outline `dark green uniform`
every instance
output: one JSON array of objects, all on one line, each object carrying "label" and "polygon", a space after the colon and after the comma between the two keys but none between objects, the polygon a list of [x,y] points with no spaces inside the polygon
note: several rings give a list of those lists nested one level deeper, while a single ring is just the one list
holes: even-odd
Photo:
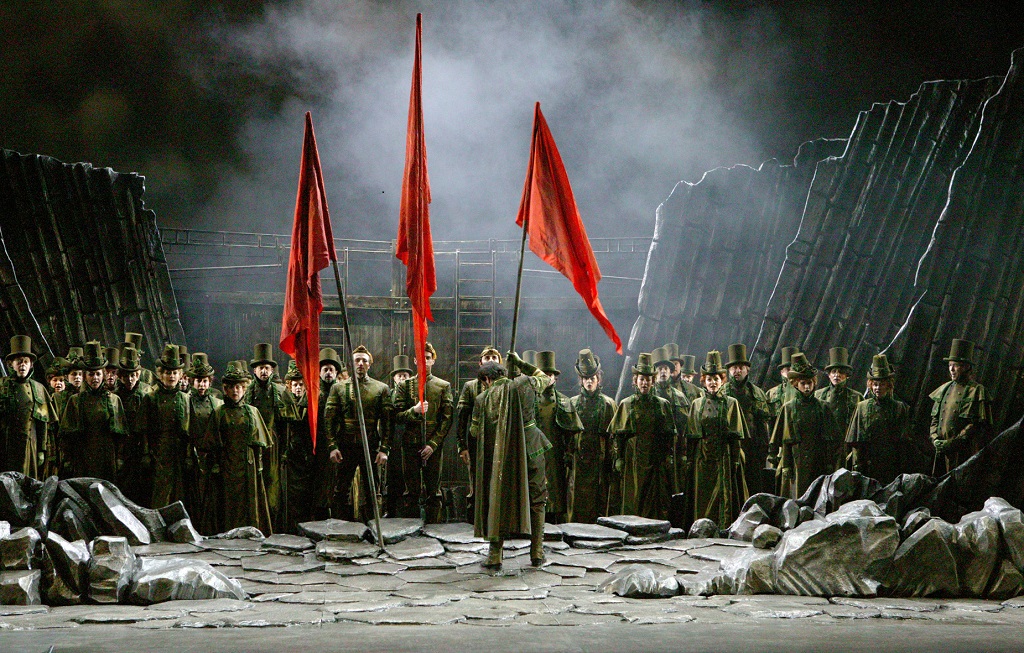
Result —
[{"label": "dark green uniform", "polygon": [[658,396],[666,400],[671,404],[674,424],[676,429],[676,437],[673,447],[673,459],[675,467],[673,471],[672,483],[673,493],[684,492],[685,486],[684,471],[681,467],[685,449],[685,437],[689,429],[689,417],[692,401],[681,391],[674,387],[670,380],[663,382],[655,382],[653,391]]},{"label": "dark green uniform", "polygon": [[224,531],[220,513],[224,498],[222,493],[223,489],[216,452],[211,448],[210,443],[214,441],[210,434],[213,428],[213,419],[216,409],[223,405],[223,400],[212,395],[209,391],[204,395],[199,395],[194,389],[190,394],[190,442],[188,454],[190,459],[187,494],[189,498],[188,508],[196,529],[205,534],[216,534]]},{"label": "dark green uniform", "polygon": [[152,495],[151,476],[147,473],[141,473],[144,450],[144,436],[141,421],[141,410],[144,396],[153,389],[139,380],[131,391],[124,384],[119,384],[116,394],[120,399],[124,410],[127,433],[124,439],[121,453],[123,464],[120,475],[116,482],[118,486],[126,496],[139,505],[147,505]]},{"label": "dark green uniform", "polygon": [[673,377],[671,381],[672,386],[684,394],[691,404],[695,400],[704,394],[704,391],[698,386],[685,380],[680,376],[678,377]]},{"label": "dark green uniform", "polygon": [[906,451],[910,421],[909,406],[890,395],[884,398],[879,398],[873,395],[857,404],[846,434],[846,442],[852,449],[849,459],[851,468],[886,485],[903,472],[903,458]]},{"label": "dark green uniform", "polygon": [[932,441],[945,441],[950,443],[938,458],[945,463],[944,470],[941,463],[936,466],[938,473],[948,472],[965,461],[987,443],[993,428],[992,399],[984,386],[969,380],[965,382],[947,382],[935,390],[929,397],[934,402],[931,415],[930,437]]},{"label": "dark green uniform", "polygon": [[476,470],[476,440],[469,435],[476,396],[480,394],[480,385],[478,379],[473,379],[463,384],[456,406],[457,421],[456,428],[457,441],[459,454],[466,450],[469,454],[470,464],[470,501],[474,494],[474,481]]},{"label": "dark green uniform", "polygon": [[273,520],[277,519],[279,515],[281,489],[280,484],[280,452],[276,443],[281,439],[277,430],[277,420],[282,408],[282,398],[285,391],[283,383],[275,382],[273,376],[265,382],[255,376],[245,391],[245,403],[258,409],[265,425],[271,435],[272,443],[264,453],[263,464],[263,475],[270,512]]},{"label": "dark green uniform", "polygon": [[738,400],[726,394],[726,385],[719,392],[713,395],[706,393],[694,402],[691,409],[687,454],[688,464],[691,470],[689,479],[692,498],[693,519],[710,518],[723,529],[734,520],[748,495],[745,480],[744,459],[742,447],[747,435],[742,409]]},{"label": "dark green uniform", "polygon": [[673,450],[676,438],[675,422],[670,403],[654,394],[653,390],[645,394],[636,393],[624,399],[617,407],[608,430],[614,438],[617,466],[621,468],[621,504],[617,513],[659,519],[667,519],[673,488],[674,467]]},{"label": "dark green uniform", "polygon": [[[418,517],[422,506],[427,523],[434,523],[440,520],[441,514],[440,480],[442,464],[442,448],[453,423],[454,411],[454,400],[450,383],[433,375],[427,377],[424,397],[428,404],[425,429],[423,416],[412,409],[419,402],[418,377],[414,375],[397,387],[394,409],[397,421],[404,425],[403,436],[402,467],[406,490],[403,512],[405,516]],[[425,464],[421,461],[420,450],[427,445],[431,446],[434,452]]]},{"label": "dark green uniform", "polygon": [[212,448],[218,455],[223,487],[223,529],[228,530],[242,526],[254,526],[269,536],[272,532],[269,506],[263,476],[263,452],[274,444],[272,436],[257,409],[244,403],[237,404],[226,398],[223,404],[214,411],[212,434]]},{"label": "dark green uniform", "polygon": [[725,394],[737,400],[742,411],[747,436],[741,444],[744,454],[745,479],[750,495],[761,492],[774,493],[774,483],[766,487],[763,481],[768,455],[768,446],[772,421],[771,411],[766,393],[747,378],[741,384],[730,378],[725,387]]},{"label": "dark green uniform", "polygon": [[333,506],[334,490],[337,482],[337,465],[329,461],[329,455],[332,448],[332,439],[330,435],[331,424],[327,417],[327,402],[337,381],[325,381],[321,378],[319,382],[317,441],[312,498],[314,505],[314,520],[321,520],[329,517]]},{"label": "dark green uniform", "polygon": [[33,478],[41,478],[46,456],[56,457],[56,449],[49,432],[50,425],[56,421],[57,416],[50,402],[49,395],[43,385],[29,378],[12,377],[0,378],[0,471],[17,471]]},{"label": "dark green uniform", "polygon": [[[355,519],[356,508],[351,498],[352,484],[357,468],[362,469],[362,479],[360,503],[368,501],[369,481],[367,474],[374,473],[377,482],[376,470],[365,470],[365,456],[356,408],[353,379],[334,384],[326,403],[325,418],[329,424],[328,450],[339,449],[343,458],[337,469],[337,478],[333,505],[335,516],[345,519]],[[387,385],[368,376],[358,383],[371,458],[379,451],[388,454],[390,445],[388,438],[390,430],[388,425],[392,415],[391,392]],[[371,510],[360,511],[364,519],[371,518]]]},{"label": "dark green uniform", "polygon": [[538,398],[536,413],[538,427],[544,432],[552,447],[545,455],[548,497],[546,512],[548,521],[556,524],[565,520],[568,504],[568,481],[570,474],[569,465],[572,459],[567,455],[577,433],[583,430],[582,424],[572,408],[568,397],[555,389],[552,383]]},{"label": "dark green uniform", "polygon": [[539,371],[530,376],[522,375],[514,379],[502,378],[496,379],[489,389],[476,398],[471,423],[471,436],[477,440],[477,474],[475,481],[474,533],[476,537],[497,541],[516,535],[532,533],[531,514],[539,515],[534,521],[542,528],[543,511],[547,498],[545,453],[551,446],[543,432],[537,427],[535,410],[538,397],[553,381],[545,374]]},{"label": "dark green uniform", "polygon": [[176,387],[168,388],[158,382],[151,392],[143,396],[140,409],[140,422],[144,436],[144,459],[149,458],[151,466],[152,492],[149,507],[159,508],[179,500],[185,500],[185,460],[189,440],[190,404],[188,395],[179,391]]},{"label": "dark green uniform", "polygon": [[289,392],[285,392],[284,412],[281,416],[283,421],[282,466],[284,473],[283,493],[284,519],[277,532],[296,533],[298,523],[315,520],[317,516],[316,505],[316,463],[309,429],[307,396],[297,398]]},{"label": "dark green uniform", "polygon": [[125,414],[119,397],[102,385],[98,389],[86,388],[70,400],[65,409],[61,432],[69,452],[66,475],[74,477],[94,477],[114,482],[118,479],[121,451],[127,431]]},{"label": "dark green uniform", "polygon": [[[831,411],[835,420],[837,430],[841,435],[847,433],[852,417],[863,396],[849,387],[846,381],[837,385],[831,384],[827,387],[815,391],[815,397],[822,401]],[[837,468],[845,464],[845,453],[841,447],[837,452]]]},{"label": "dark green uniform", "polygon": [[781,482],[779,495],[789,498],[799,498],[806,490],[812,481],[821,475],[830,474],[836,470],[836,452],[839,448],[841,441],[832,413],[824,403],[813,395],[808,397],[796,391],[797,397],[783,405],[781,414],[776,422],[772,437],[772,445],[780,451],[778,470],[781,479],[784,470],[789,470],[786,479]]},{"label": "dark green uniform", "polygon": [[613,477],[613,458],[607,430],[616,410],[616,401],[598,391],[591,393],[581,389],[581,393],[570,399],[571,406],[583,426],[583,430],[575,434],[571,450],[571,473],[568,485],[568,522],[593,523],[598,517],[607,515],[609,479]]}]

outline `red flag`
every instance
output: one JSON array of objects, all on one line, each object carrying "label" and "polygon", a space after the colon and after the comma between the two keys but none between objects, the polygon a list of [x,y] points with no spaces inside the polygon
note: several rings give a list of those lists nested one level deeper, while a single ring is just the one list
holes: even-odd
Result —
[{"label": "red flag", "polygon": [[407,267],[406,290],[411,304],[416,356],[419,375],[419,400],[423,400],[426,379],[425,346],[428,331],[427,320],[433,321],[430,306],[430,298],[437,288],[429,215],[430,192],[428,176],[422,105],[421,40],[422,25],[421,14],[417,14],[416,38],[407,132],[407,147],[401,199],[396,255]]},{"label": "red flag", "polygon": [[530,156],[523,194],[516,223],[528,230],[530,249],[539,257],[567,277],[608,336],[615,344],[617,353],[622,354],[621,340],[607,316],[599,300],[597,287],[601,274],[574,199],[569,180],[554,140],[537,102]]},{"label": "red flag", "polygon": [[319,272],[337,260],[322,173],[311,117],[307,111],[292,236],[280,344],[281,350],[294,358],[306,384],[308,422],[315,452],[319,394],[319,316],[323,309],[322,293]]}]

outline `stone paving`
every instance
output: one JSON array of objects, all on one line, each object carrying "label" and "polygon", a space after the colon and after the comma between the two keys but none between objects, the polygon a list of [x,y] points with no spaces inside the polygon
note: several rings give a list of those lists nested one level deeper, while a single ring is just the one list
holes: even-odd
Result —
[{"label": "stone paving", "polygon": [[786,596],[678,596],[660,599],[629,599],[598,591],[598,585],[619,569],[638,562],[687,580],[712,575],[722,563],[748,549],[749,544],[719,539],[674,539],[653,543],[592,549],[594,540],[561,541],[558,527],[548,529],[547,560],[541,569],[530,567],[528,540],[506,541],[504,569],[497,573],[481,568],[488,543],[473,537],[469,524],[431,525],[388,546],[386,554],[365,543],[326,540],[316,543],[302,536],[278,535],[260,541],[207,539],[197,544],[160,543],[134,548],[141,557],[174,557],[205,561],[242,583],[251,600],[172,601],[146,607],[125,605],[37,606],[0,606],[0,631],[44,629],[92,629],[115,625],[145,631],[175,629],[264,627],[338,624],[391,625],[570,626],[684,624],[756,624],[779,619],[834,623],[856,620],[896,620],[982,626],[1024,626],[1024,596],[1002,602],[958,599],[863,599]]}]

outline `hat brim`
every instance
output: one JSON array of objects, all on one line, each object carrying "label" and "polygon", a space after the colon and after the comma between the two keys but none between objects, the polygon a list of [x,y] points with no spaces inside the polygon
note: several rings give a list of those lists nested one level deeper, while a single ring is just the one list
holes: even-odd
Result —
[{"label": "hat brim", "polygon": [[788,380],[811,379],[815,379],[817,375],[817,370],[812,368],[812,370],[808,371],[796,372],[791,369],[786,375]]},{"label": "hat brim", "polygon": [[849,365],[840,365],[828,365],[823,368],[826,373],[834,369],[838,369],[845,370],[852,373],[853,367]]},{"label": "hat brim", "polygon": [[130,367],[119,363],[117,369],[121,371],[130,372],[140,371],[142,369],[141,364],[136,365]]},{"label": "hat brim", "polygon": [[37,360],[37,356],[31,352],[13,352],[4,357],[5,363],[15,358],[20,357],[29,357],[33,363]]},{"label": "hat brim", "polygon": [[275,361],[267,359],[263,359],[261,360],[251,360],[249,363],[251,367],[254,367],[265,364],[268,364],[275,368],[279,365]]},{"label": "hat brim", "polygon": [[644,368],[640,368],[636,366],[632,366],[632,372],[639,375],[646,376],[655,376],[656,372],[653,367],[653,366],[649,369]]},{"label": "hat brim", "polygon": [[970,359],[959,357],[944,357],[942,361],[948,362],[952,362],[965,363],[973,365],[973,361]]},{"label": "hat brim", "polygon": [[725,366],[726,368],[731,367],[735,365],[742,365],[751,366],[751,362],[748,360],[734,360],[728,362]]},{"label": "hat brim", "polygon": [[894,370],[890,370],[888,374],[880,375],[874,375],[869,372],[867,376],[867,380],[885,380],[895,378],[896,374]]},{"label": "hat brim", "polygon": [[413,373],[414,372],[410,369],[404,368],[398,368],[400,369],[396,369],[391,372],[391,376],[395,376],[393,375],[403,372],[412,375]]},{"label": "hat brim", "polygon": [[546,374],[550,374],[559,375],[562,373],[559,370],[552,368],[545,369],[539,368],[538,369]]},{"label": "hat brim", "polygon": [[727,374],[728,372],[727,367],[715,368],[707,368],[706,366],[702,366],[700,369],[701,374],[706,375],[716,375]]},{"label": "hat brim", "polygon": [[588,378],[592,377],[601,372],[601,367],[599,365],[591,369],[581,369],[577,364],[575,367],[577,374],[583,378]]}]

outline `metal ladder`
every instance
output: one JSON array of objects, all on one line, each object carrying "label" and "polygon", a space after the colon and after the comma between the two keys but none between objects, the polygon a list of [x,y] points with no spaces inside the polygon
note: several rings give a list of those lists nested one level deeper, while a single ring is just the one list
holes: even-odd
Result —
[{"label": "metal ladder", "polygon": [[466,252],[455,250],[455,300],[456,346],[458,361],[456,393],[465,382],[475,378],[479,367],[479,354],[485,346],[494,346],[495,332],[495,255],[493,241],[489,241],[489,252]]}]

